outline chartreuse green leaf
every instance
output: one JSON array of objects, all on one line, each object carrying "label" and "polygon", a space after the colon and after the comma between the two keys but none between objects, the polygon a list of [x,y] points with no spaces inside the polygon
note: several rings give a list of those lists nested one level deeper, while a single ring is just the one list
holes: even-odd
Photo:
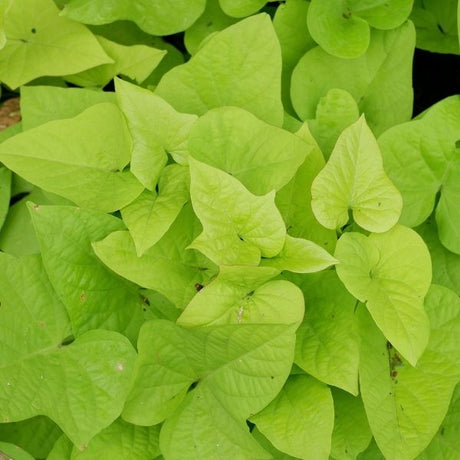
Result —
[{"label": "chartreuse green leaf", "polygon": [[[201,342],[195,339],[184,329],[175,326],[173,322],[162,320],[156,320],[145,323],[141,330],[137,346],[139,356],[135,366],[134,384],[126,400],[122,415],[123,419],[135,424],[148,426],[158,424],[173,413],[183,400],[190,385],[198,379],[198,375],[189,359],[193,349],[199,350]],[[152,354],[153,349],[158,356],[158,360],[152,360]]]},{"label": "chartreuse green leaf", "polygon": [[433,218],[429,218],[426,222],[415,229],[422,237],[430,252],[433,268],[433,283],[442,285],[454,291],[460,296],[460,255],[451,252],[444,247],[439,240],[437,229]]},{"label": "chartreuse green leaf", "polygon": [[295,458],[285,453],[280,451],[274,447],[272,443],[258,430],[255,425],[251,432],[252,437],[257,441],[259,445],[265,449],[271,456],[272,460],[296,460]]},{"label": "chartreuse green leaf", "polygon": [[397,224],[390,231],[380,234],[372,234],[367,237],[359,233],[346,233],[338,240],[335,256],[340,261],[336,268],[339,277],[349,291],[360,301],[365,303],[375,322],[385,336],[413,366],[414,366],[427,345],[429,333],[429,321],[422,303],[431,283],[431,261],[429,252],[421,237],[411,229]]},{"label": "chartreuse green leaf", "polygon": [[331,0],[326,2],[319,0],[312,0],[308,13],[307,20],[308,28],[314,40],[327,52],[340,58],[351,59],[357,58],[365,53],[369,45],[370,39],[370,28],[367,22],[357,15],[353,15],[352,8],[353,0],[346,2],[339,0]]},{"label": "chartreuse green leaf", "polygon": [[125,19],[133,21],[144,31],[153,35],[170,35],[184,30],[194,23],[204,11],[206,0],[177,0],[172,3],[168,0],[157,0],[153,2],[146,0],[72,0],[66,4],[62,14],[70,18],[86,24],[106,24]]},{"label": "chartreuse green leaf", "polygon": [[312,200],[311,205],[315,216],[321,224],[330,229],[339,229],[349,221],[348,211],[352,209],[354,221],[364,229],[374,232],[385,232],[395,225],[401,213],[402,203],[401,195],[385,173],[383,167],[381,154],[375,138],[363,117],[342,132],[328,162],[312,183]]},{"label": "chartreuse green leaf", "polygon": [[21,108],[22,126],[24,131],[34,128],[53,120],[72,118],[78,115],[86,109],[94,105],[105,102],[111,102],[115,103],[115,98],[113,93],[109,92],[98,91],[81,88],[63,88],[52,86],[23,86],[21,89]]},{"label": "chartreuse green leaf", "polygon": [[331,457],[336,460],[354,460],[360,452],[364,451],[368,446],[372,438],[372,435],[361,398],[337,389],[333,388],[332,393],[334,404],[334,427],[332,435]]},{"label": "chartreuse green leaf", "polygon": [[0,3],[0,50],[4,47],[6,43],[5,26],[5,13],[11,2],[11,0],[7,0]]},{"label": "chartreuse green leaf", "polygon": [[281,84],[281,55],[279,45],[270,17],[266,14],[260,14],[240,21],[210,38],[186,64],[177,66],[164,75],[155,92],[174,106],[178,111],[200,115],[215,107],[226,106],[237,106],[249,111],[262,120],[280,127],[283,121],[283,109],[280,96]]},{"label": "chartreuse green leaf", "polygon": [[174,221],[185,204],[189,199],[189,171],[187,167],[175,164],[172,164],[163,169],[158,185],[158,192],[146,190],[136,199],[126,207],[121,210],[122,218],[129,230],[136,246],[138,256],[142,256],[147,250],[160,240]]},{"label": "chartreuse green leaf", "polygon": [[275,399],[263,410],[251,418],[258,428],[270,441],[276,448],[296,458],[317,460],[329,458],[331,446],[331,437],[334,424],[334,407],[330,389],[324,384],[309,376],[303,375],[296,375],[290,377]]},{"label": "chartreuse green leaf", "polygon": [[286,231],[282,218],[274,203],[275,191],[262,196],[253,195],[235,178],[225,172],[190,158],[190,167],[191,181],[190,192],[194,210],[203,225],[203,231],[193,242],[189,247],[199,250],[218,265],[258,265],[261,257],[275,257],[282,249],[285,241]]},{"label": "chartreuse green leaf", "polygon": [[90,329],[102,328],[122,332],[134,342],[143,321],[142,302],[134,287],[115,275],[97,260],[91,247],[92,241],[101,239],[111,232],[125,228],[118,218],[91,210],[65,206],[41,206],[29,204],[29,208],[40,245],[44,265],[55,290],[65,305],[70,317],[74,334],[78,335]]},{"label": "chartreuse green leaf", "polygon": [[27,452],[18,446],[8,443],[0,441],[0,458],[7,460],[34,460],[34,458]]},{"label": "chartreuse green leaf", "polygon": [[118,210],[134,200],[142,192],[142,186],[130,172],[121,172],[130,160],[130,141],[128,132],[120,111],[114,104],[100,103],[87,109],[75,118],[53,121],[10,138],[0,145],[0,160],[10,169],[39,187],[62,196],[82,206],[94,208],[106,212]]},{"label": "chartreuse green leaf", "polygon": [[212,392],[199,388],[188,394],[182,405],[164,422],[160,435],[160,445],[162,453],[170,460],[194,460],[198,458],[206,460],[230,458],[267,460],[273,458],[252,437],[245,423],[236,419],[223,408],[220,402]]},{"label": "chartreuse green leaf", "polygon": [[370,40],[370,26],[380,29],[392,29],[401,25],[408,17],[412,8],[413,0],[381,0],[373,1],[351,0],[344,1],[334,0],[326,2],[319,0],[312,0],[308,15],[308,27],[315,41],[329,53],[338,57],[350,59],[359,57],[367,50]]},{"label": "chartreuse green leaf", "polygon": [[0,230],[4,223],[9,209],[11,193],[11,186],[12,174],[10,170],[3,166],[0,166]]},{"label": "chartreuse green leaf", "polygon": [[319,47],[313,48],[301,58],[292,74],[291,96],[294,109],[303,121],[315,118],[317,107],[322,97],[326,96],[330,89],[338,88],[350,92],[358,105],[360,112],[365,114],[367,122],[375,134],[379,135],[391,126],[410,120],[412,113],[413,96],[412,83],[412,60],[415,44],[415,30],[412,22],[407,22],[398,28],[390,31],[371,30],[371,43],[365,54],[355,59],[341,59],[331,55]]},{"label": "chartreuse green leaf", "polygon": [[142,286],[159,292],[169,300],[177,307],[183,309],[197,292],[197,287],[205,284],[216,272],[216,267],[212,262],[197,251],[186,249],[201,230],[200,224],[194,215],[190,205],[186,205],[169,229],[161,239],[141,257],[137,256],[135,245],[129,232],[116,231],[100,241],[95,237],[93,247],[96,255],[112,270],[122,276]]},{"label": "chartreuse green leaf", "polygon": [[425,300],[425,307],[430,319],[431,328],[428,346],[415,367],[411,366],[385,338],[375,326],[365,309],[360,309],[359,317],[362,341],[360,371],[360,388],[370,426],[376,441],[385,458],[412,459],[424,450],[434,436],[446,414],[455,387],[460,377],[460,354],[458,344],[458,337],[460,333],[460,299],[456,294],[444,287],[433,285]]},{"label": "chartreuse green leaf", "polygon": [[168,160],[167,153],[171,153],[177,161],[181,163],[185,162],[183,158],[187,156],[187,148],[186,143],[190,129],[197,117],[193,115],[179,113],[160,97],[147,90],[116,78],[115,83],[117,99],[127,121],[133,140],[133,147],[131,163],[131,171],[147,189],[153,190],[158,181],[161,172]]},{"label": "chartreuse green leaf", "polygon": [[269,259],[261,259],[261,266],[275,267],[281,270],[286,270],[299,273],[310,273],[320,271],[338,262],[324,248],[311,241],[286,235],[286,239],[282,250],[276,257]]},{"label": "chartreuse green leaf", "polygon": [[69,345],[66,344],[70,333],[70,324],[64,307],[57,298],[45,274],[40,258],[32,256],[19,259],[0,253],[0,269],[1,299],[0,319],[2,326],[0,333],[0,345],[2,360],[0,371],[0,412],[4,423],[22,420],[38,415],[46,415],[56,422],[71,440],[80,448],[102,429],[113,421],[120,413],[129,387],[135,351],[126,338],[117,333],[109,331],[91,331],[81,336]]},{"label": "chartreuse green leaf", "polygon": [[38,416],[18,422],[6,423],[0,423],[0,440],[6,442],[12,443],[21,447],[28,452],[35,458],[47,458],[49,453],[57,439],[62,435],[62,432],[56,424],[47,417],[43,416]]},{"label": "chartreuse green leaf", "polygon": [[326,158],[329,158],[336,142],[340,135],[347,127],[356,122],[359,118],[359,109],[353,97],[345,90],[335,88],[328,91],[326,95],[320,99],[316,111],[316,115],[314,119],[308,121],[308,125]]},{"label": "chartreuse green leaf", "polygon": [[27,205],[29,201],[41,204],[70,204],[64,199],[57,201],[56,196],[51,194],[47,195],[39,188],[33,186],[32,190],[24,190],[19,193],[25,193],[25,196],[17,201],[10,207],[4,224],[0,232],[0,247],[1,251],[17,256],[39,253],[40,252],[38,240],[37,240]]},{"label": "chartreuse green leaf", "polygon": [[262,121],[247,111],[236,107],[222,107],[211,110],[201,117],[191,129],[188,144],[190,155],[195,159],[222,170],[237,178],[250,192],[259,195],[265,194],[274,189],[278,190],[289,182],[312,149],[312,146],[304,142],[300,137]]},{"label": "chartreuse green leaf", "polygon": [[[265,407],[279,392],[289,374],[294,353],[295,325],[265,324],[226,325],[184,329],[168,321],[154,320],[143,324],[138,343],[139,357],[136,362],[134,383],[122,417],[138,424],[156,423],[167,417],[160,434],[160,449],[167,458],[251,458],[249,454],[244,455],[239,452],[261,450],[249,435],[245,420]],[[197,384],[181,404],[182,397],[193,382]],[[174,412],[164,410],[166,405],[178,407]]]},{"label": "chartreuse green leaf", "polygon": [[52,0],[16,0],[11,2],[4,15],[4,27],[6,38],[6,45],[0,49],[0,80],[12,88],[16,88],[38,77],[46,75],[59,76],[78,72],[96,66],[112,62],[112,60],[103,50],[96,39],[86,27],[74,21],[59,16],[59,10]]},{"label": "chartreuse green leaf", "polygon": [[115,76],[120,74],[132,79],[141,84],[152,72],[158,65],[166,53],[166,51],[141,44],[126,46],[110,40],[101,36],[96,36],[99,43],[109,57],[113,60],[113,64],[105,64],[71,75],[65,76],[65,80],[80,86],[98,86],[103,87],[112,80]]},{"label": "chartreuse green leaf", "polygon": [[460,385],[457,384],[452,397],[448,411],[437,433],[428,446],[421,455],[417,457],[417,460],[454,460],[459,457],[460,453]]},{"label": "chartreuse green leaf", "polygon": [[354,311],[356,299],[348,293],[334,271],[330,270],[321,273],[304,277],[300,280],[295,280],[304,293],[306,308],[306,315],[297,332],[295,363],[316,378],[328,384],[339,387],[353,394],[358,394],[359,337],[355,323]]},{"label": "chartreuse green leaf", "polygon": [[219,0],[220,5],[222,9],[227,15],[238,18],[242,18],[251,15],[255,13],[263,7],[267,2],[267,0]]},{"label": "chartreuse green leaf", "polygon": [[435,206],[436,196],[441,193],[436,210],[436,218],[440,239],[443,245],[452,251],[460,254],[460,248],[458,228],[460,224],[460,213],[457,205],[460,195],[458,184],[460,179],[460,148],[456,146],[460,136],[460,96],[452,96],[441,101],[432,107],[420,118],[394,127],[380,137],[379,141],[386,170],[402,194],[404,205],[400,222],[412,227],[420,224],[427,219]]},{"label": "chartreuse green leaf", "polygon": [[198,51],[205,39],[206,39],[211,35],[235,23],[237,19],[226,15],[221,8],[218,0],[209,0],[206,4],[206,8],[204,12],[194,24],[185,31],[184,38],[184,43],[188,52],[193,55]]},{"label": "chartreuse green leaf", "polygon": [[414,23],[417,31],[417,48],[439,53],[460,54],[457,18],[458,10],[458,4],[457,0],[415,0],[412,12],[410,18]]},{"label": "chartreuse green leaf", "polygon": [[282,94],[283,104],[286,110],[290,113],[294,113],[290,97],[291,73],[299,59],[310,49],[317,45],[313,40],[306,25],[307,14],[310,3],[303,0],[288,0],[284,3],[280,3],[276,10],[273,20],[273,25],[281,46],[282,58]]},{"label": "chartreuse green leaf", "polygon": [[217,277],[208,285],[196,294],[176,322],[183,326],[190,327],[210,325],[227,324],[267,323],[284,324],[300,323],[303,317],[304,305],[302,293],[299,288],[292,283],[284,280],[268,281],[280,273],[277,269],[266,267],[222,266]]},{"label": "chartreuse green leaf", "polygon": [[146,427],[134,426],[119,419],[103,430],[89,442],[85,450],[81,451],[74,447],[72,454],[72,460],[99,460],[103,458],[107,458],[123,460],[150,460],[160,455],[159,446],[159,426]]},{"label": "chartreuse green leaf", "polygon": [[377,445],[374,438],[373,437],[369,445],[365,451],[360,453],[357,458],[359,460],[385,460],[385,459]]},{"label": "chartreuse green leaf", "polygon": [[311,206],[311,186],[312,182],[324,165],[324,158],[309,130],[308,126],[305,122],[296,134],[311,147],[311,151],[307,156],[305,160],[289,183],[279,190],[275,198],[276,204],[282,215],[288,231],[291,236],[302,238],[316,242],[321,246],[333,252],[335,246],[336,238],[336,232],[326,228],[319,224],[313,214]]},{"label": "chartreuse green leaf", "polygon": [[52,449],[47,458],[47,460],[71,460],[71,456],[73,448],[74,447],[71,441],[63,434],[55,443]]}]

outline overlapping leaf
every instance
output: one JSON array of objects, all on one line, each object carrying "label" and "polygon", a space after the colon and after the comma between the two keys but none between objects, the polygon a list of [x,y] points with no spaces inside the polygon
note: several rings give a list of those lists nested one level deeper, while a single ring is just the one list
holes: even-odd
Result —
[{"label": "overlapping leaf", "polygon": [[281,55],[278,42],[269,15],[260,14],[241,21],[210,38],[196,54],[185,65],[177,66],[166,74],[157,86],[156,93],[174,106],[178,111],[202,115],[211,108],[230,105],[246,109],[262,120],[277,126],[282,125],[283,109],[280,97],[281,72]]},{"label": "overlapping leaf", "polygon": [[252,15],[263,7],[267,2],[267,0],[219,0],[220,5],[223,11],[228,15],[234,17],[240,18]]},{"label": "overlapping leaf", "polygon": [[103,430],[89,442],[85,450],[79,451],[74,446],[71,458],[74,460],[99,460],[103,458],[134,460],[150,460],[160,455],[159,446],[159,426],[147,427],[142,427],[129,424],[119,419]]},{"label": "overlapping leaf", "polygon": [[28,419],[19,422],[5,423],[0,424],[0,440],[12,443],[20,446],[28,452],[35,458],[47,458],[49,453],[57,439],[62,435],[62,432],[56,424],[47,417],[43,416],[39,416]]},{"label": "overlapping leaf", "polygon": [[199,17],[205,8],[206,0],[177,0],[173,2],[166,0],[157,0],[153,2],[145,0],[72,0],[65,5],[63,15],[87,24],[105,24],[124,19],[133,21],[144,31],[153,35],[168,35],[185,30]]},{"label": "overlapping leaf", "polygon": [[413,9],[410,18],[414,23],[417,33],[417,48],[439,53],[460,54],[458,31],[458,24],[460,24],[457,20],[458,10],[458,2],[455,0],[415,0]]},{"label": "overlapping leaf", "polygon": [[275,199],[276,204],[282,215],[289,235],[302,238],[313,241],[329,251],[333,251],[335,247],[336,237],[335,231],[326,228],[319,224],[312,211],[311,204],[311,185],[314,179],[324,165],[324,158],[309,130],[308,126],[305,122],[296,133],[305,142],[311,147],[311,151],[307,156],[304,162],[299,168],[294,176],[277,194]]},{"label": "overlapping leaf", "polygon": [[380,0],[369,2],[364,2],[360,0],[346,0],[348,1],[334,0],[325,2],[321,0],[312,0],[308,15],[308,27],[315,41],[329,53],[337,57],[351,59],[360,57],[367,50],[370,40],[370,26],[380,29],[390,29],[400,26],[408,17],[412,8],[413,0]]},{"label": "overlapping leaf", "polygon": [[460,296],[460,255],[451,252],[444,247],[439,240],[437,229],[433,218],[429,218],[423,225],[416,228],[416,230],[422,237],[430,252],[433,266],[433,283],[442,285],[454,291]]},{"label": "overlapping leaf", "polygon": [[153,190],[158,181],[161,171],[167,163],[167,153],[172,154],[177,161],[181,163],[186,162],[187,151],[186,142],[191,127],[196,120],[197,116],[176,112],[166,101],[149,91],[118,79],[115,81],[117,98],[123,112],[127,119],[128,126],[133,139],[133,148],[131,164],[131,171],[147,189]]},{"label": "overlapping leaf", "polygon": [[402,205],[401,195],[385,173],[379,148],[376,140],[362,116],[358,121],[346,129],[340,136],[328,162],[312,183],[312,199],[311,206],[316,217],[321,224],[330,229],[338,229],[345,225],[349,218],[348,214],[349,210],[353,211],[354,221],[364,229],[375,232],[385,232],[396,224],[400,216]]},{"label": "overlapping leaf", "polygon": [[[123,416],[136,423],[149,424],[158,422],[166,417],[165,405],[177,407],[185,392],[193,382],[197,382],[196,386],[166,421],[160,434],[160,446],[163,453],[172,458],[215,458],[220,449],[227,459],[230,454],[257,447],[249,436],[244,420],[264,408],[279,392],[289,373],[293,358],[295,337],[295,326],[268,324],[257,324],[212,326],[201,328],[183,329],[170,322],[158,320],[146,323],[142,328],[138,344],[139,356],[136,365],[134,384],[126,405]],[[196,441],[190,444],[191,438]]]},{"label": "overlapping leaf", "polygon": [[356,299],[346,291],[334,271],[328,271],[296,280],[304,294],[306,306],[306,315],[297,332],[295,363],[316,378],[328,384],[336,386],[356,395],[358,391],[359,339],[354,313]]},{"label": "overlapping leaf", "polygon": [[294,113],[290,97],[291,74],[299,59],[310,49],[317,45],[313,40],[306,25],[307,14],[310,3],[303,0],[287,0],[286,2],[279,5],[273,18],[273,25],[281,46],[282,58],[282,94],[284,109],[290,113]]},{"label": "overlapping leaf", "polygon": [[313,378],[305,375],[296,375],[290,377],[278,396],[262,411],[250,419],[271,442],[278,449],[296,458],[313,460],[326,458],[330,455],[332,430],[334,423],[334,407],[330,389],[324,384],[319,382]]},{"label": "overlapping leaf", "polygon": [[191,327],[208,325],[262,323],[286,324],[299,323],[303,319],[304,303],[302,293],[294,284],[284,280],[268,281],[280,272],[273,268],[234,266],[222,266],[217,277],[193,298],[176,322],[181,325]]},{"label": "overlapping leaf", "polygon": [[328,159],[336,142],[343,130],[355,122],[359,119],[359,110],[357,104],[351,95],[346,91],[336,88],[328,91],[326,95],[320,99],[316,111],[316,115],[314,119],[307,122],[326,159]]},{"label": "overlapping leaf", "polygon": [[415,31],[412,23],[408,22],[391,31],[372,30],[370,46],[365,54],[359,58],[346,60],[331,55],[319,47],[314,48],[306,53],[298,63],[292,74],[291,96],[294,109],[303,120],[314,119],[319,100],[326,95],[330,89],[337,88],[348,91],[354,98],[361,112],[365,114],[370,127],[377,136],[390,127],[409,120],[412,113],[413,92],[412,87],[412,59],[415,43]]},{"label": "overlapping leaf", "polygon": [[362,308],[360,315],[362,341],[360,371],[360,385],[367,416],[375,439],[385,458],[412,459],[422,452],[434,436],[446,414],[455,386],[460,378],[460,350],[458,346],[458,337],[460,333],[460,298],[447,288],[433,285],[426,299],[425,306],[431,322],[430,339],[426,350],[414,368],[402,358],[398,350],[393,348],[373,324],[369,315]]},{"label": "overlapping leaf", "polygon": [[113,93],[79,88],[64,88],[52,86],[25,86],[21,88],[21,107],[22,127],[24,131],[34,128],[53,120],[72,118],[78,115],[86,109],[94,105],[106,102],[111,102],[115,103],[115,98]]},{"label": "overlapping leaf", "polygon": [[216,267],[211,261],[195,250],[186,250],[202,228],[194,215],[190,205],[186,205],[164,236],[142,256],[138,258],[134,242],[128,232],[116,231],[101,241],[94,240],[93,248],[98,257],[112,270],[122,276],[144,287],[157,291],[163,295],[179,308],[184,308],[196,293],[196,286],[205,285],[216,272]]},{"label": "overlapping leaf", "polygon": [[122,171],[130,160],[130,139],[121,113],[114,104],[102,103],[90,107],[73,119],[56,120],[26,131],[3,142],[0,147],[0,160],[10,169],[39,187],[67,198],[80,205],[98,209],[107,212],[114,211],[126,205],[136,198],[142,192],[142,186],[129,171]]},{"label": "overlapping leaf", "polygon": [[334,401],[334,427],[332,435],[331,457],[336,460],[353,460],[357,458],[358,454],[365,450],[371,441],[372,435],[362,401],[361,397],[351,395],[342,391],[336,389],[332,389],[332,394]]},{"label": "overlapping leaf", "polygon": [[128,228],[136,246],[137,253],[140,257],[151,247],[160,240],[177,217],[182,208],[189,199],[189,172],[187,167],[178,165],[170,165],[163,169],[158,185],[158,192],[146,190],[135,200],[126,207],[121,210],[122,217]]},{"label": "overlapping leaf", "polygon": [[105,53],[95,38],[85,26],[74,21],[59,16],[59,10],[52,0],[14,0],[4,14],[4,26],[6,41],[4,47],[0,49],[0,79],[12,88],[16,88],[38,77],[45,75],[55,75],[59,76],[78,72],[98,65],[111,63],[112,59]]},{"label": "overlapping leaf", "polygon": [[235,107],[224,107],[211,110],[201,117],[191,129],[188,145],[191,156],[195,159],[227,172],[236,178],[252,193],[259,195],[265,194],[273,190],[278,190],[289,182],[312,149],[312,146],[304,142],[300,137],[261,121],[249,112]]},{"label": "overlapping leaf", "polygon": [[107,39],[101,36],[96,36],[99,43],[107,55],[113,60],[113,64],[105,64],[71,75],[65,77],[65,80],[80,86],[98,86],[103,87],[109,83],[116,75],[124,75],[141,84],[152,72],[158,65],[167,51],[140,44],[128,46]]},{"label": "overlapping leaf", "polygon": [[413,366],[414,366],[427,345],[429,334],[429,321],[422,302],[431,283],[431,259],[427,248],[419,235],[407,227],[397,225],[389,231],[381,234],[372,234],[367,237],[359,233],[345,233],[338,241],[335,255],[339,261],[336,269],[339,277],[349,291],[359,300],[365,303],[374,320],[385,336]]},{"label": "overlapping leaf", "polygon": [[123,223],[117,218],[94,211],[71,207],[30,205],[29,208],[40,245],[42,256],[46,270],[56,291],[66,307],[70,317],[74,334],[78,335],[92,329],[102,328],[122,332],[134,342],[143,321],[142,302],[134,287],[109,271],[95,256],[91,246],[92,241],[101,239],[111,232],[124,228]]},{"label": "overlapping leaf", "polygon": [[436,196],[441,193],[436,209],[436,219],[441,242],[451,251],[460,254],[460,214],[458,203],[460,196],[460,150],[457,146],[457,142],[460,138],[460,96],[452,96],[434,105],[420,118],[394,127],[380,137],[379,142],[382,152],[385,168],[402,195],[404,204],[401,220],[405,225],[412,226],[420,225],[431,213],[435,206]]},{"label": "overlapping leaf", "polygon": [[185,31],[184,38],[184,43],[188,52],[192,55],[196,53],[204,42],[210,35],[223,29],[235,23],[237,19],[226,15],[221,8],[218,0],[211,0],[206,2],[206,8],[204,12],[194,24]]},{"label": "overlapping leaf", "polygon": [[135,352],[127,339],[118,333],[107,331],[91,331],[81,336],[69,345],[64,344],[70,333],[70,324],[64,307],[56,297],[46,276],[39,257],[33,256],[19,259],[3,254],[0,258],[1,308],[0,312],[2,327],[0,331],[0,344],[2,359],[0,370],[0,410],[3,422],[12,422],[43,414],[54,420],[77,446],[82,447],[103,428],[112,422],[120,414],[129,385]]},{"label": "overlapping leaf", "polygon": [[286,231],[282,218],[274,203],[274,191],[262,196],[253,195],[235,178],[225,172],[195,160],[190,159],[190,167],[191,181],[190,192],[194,210],[203,225],[203,231],[193,242],[190,247],[198,249],[215,263],[219,265],[258,265],[261,257],[274,257],[283,249]]}]

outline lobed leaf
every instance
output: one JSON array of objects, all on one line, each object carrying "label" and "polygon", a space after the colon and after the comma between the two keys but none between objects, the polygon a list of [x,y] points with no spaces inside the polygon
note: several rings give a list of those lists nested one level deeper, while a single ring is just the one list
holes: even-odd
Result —
[{"label": "lobed leaf", "polygon": [[331,89],[338,88],[350,93],[358,105],[360,112],[365,114],[370,127],[377,136],[392,126],[407,121],[411,118],[413,98],[412,81],[412,60],[415,44],[415,29],[411,22],[407,22],[398,28],[388,31],[372,30],[370,44],[365,54],[355,59],[341,59],[331,55],[319,47],[311,49],[300,59],[292,74],[291,91],[291,98],[295,110],[302,120],[314,119],[319,102]]},{"label": "lobed leaf", "polygon": [[421,117],[390,129],[379,138],[379,144],[381,148],[386,170],[402,194],[404,204],[400,222],[412,227],[419,225],[426,220],[433,210],[437,194],[441,193],[436,209],[436,218],[440,239],[444,246],[453,252],[460,254],[460,248],[458,228],[460,224],[460,215],[457,204],[460,194],[458,183],[460,176],[460,157],[457,142],[460,138],[460,131],[458,121],[460,117],[460,96],[451,96],[434,105]]},{"label": "lobed leaf", "polygon": [[115,231],[102,240],[93,243],[94,252],[109,268],[123,277],[142,286],[159,292],[179,308],[184,308],[196,293],[196,286],[205,284],[216,273],[216,267],[210,260],[193,250],[186,250],[200,230],[199,223],[194,215],[190,205],[186,205],[164,236],[142,256],[138,257],[134,243],[129,233],[125,231]]},{"label": "lobed leaf", "polygon": [[136,246],[136,250],[139,257],[159,241],[172,224],[185,204],[189,201],[189,172],[187,167],[174,164],[164,167],[158,185],[158,192],[146,190],[130,204],[121,210],[123,220],[128,228]]},{"label": "lobed leaf", "polygon": [[74,21],[59,16],[59,10],[52,0],[14,0],[4,13],[4,31],[6,38],[6,42],[0,50],[0,80],[14,89],[38,77],[46,75],[60,76],[74,73],[103,64],[108,64],[113,61],[103,50],[96,39],[86,27]]},{"label": "lobed leaf", "polygon": [[261,256],[266,257],[273,257],[281,251],[284,244],[286,230],[281,216],[274,203],[274,191],[263,196],[256,196],[249,192],[235,177],[220,170],[195,160],[190,160],[190,168],[191,180],[190,193],[193,207],[196,214],[203,226],[203,231],[192,243],[189,247],[199,250],[218,265],[258,265]]},{"label": "lobed leaf", "polygon": [[283,117],[283,109],[280,97],[281,74],[281,56],[277,39],[269,15],[261,14],[242,20],[213,36],[203,46],[187,63],[177,66],[164,75],[154,92],[173,105],[177,111],[202,115],[213,107],[230,106],[240,107],[252,113],[260,119],[276,126],[281,126]]},{"label": "lobed leaf", "polygon": [[446,414],[455,387],[460,377],[460,356],[457,343],[460,330],[460,299],[456,294],[446,288],[433,285],[426,299],[425,306],[431,322],[431,330],[428,346],[414,368],[399,355],[399,350],[392,348],[374,325],[368,314],[362,309],[360,313],[362,344],[360,371],[360,383],[364,404],[371,429],[379,447],[386,458],[412,459],[424,450],[434,436]]},{"label": "lobed leaf", "polygon": [[152,92],[116,78],[115,83],[117,100],[126,118],[133,140],[133,146],[131,164],[131,171],[142,184],[149,190],[153,190],[158,181],[162,170],[166,165],[168,158],[167,154],[171,153],[180,164],[186,162],[187,154],[187,148],[186,143],[191,127],[196,120],[196,116],[177,112],[166,102]]},{"label": "lobed leaf", "polygon": [[309,376],[303,375],[296,375],[290,377],[276,398],[263,410],[251,418],[261,432],[280,450],[294,457],[302,459],[325,459],[329,456],[331,445],[331,438],[334,421],[334,407],[330,389],[324,384]]},{"label": "lobed leaf", "polygon": [[374,320],[387,339],[392,343],[411,364],[415,365],[427,345],[430,325],[423,304],[423,300],[428,291],[431,280],[431,259],[427,248],[419,235],[407,227],[397,225],[389,231],[381,234],[372,234],[367,237],[359,233],[346,233],[338,240],[335,255],[339,262],[336,268],[339,277],[349,291],[360,301],[365,303]]},{"label": "lobed leaf", "polygon": [[354,221],[364,229],[374,232],[386,232],[396,224],[401,213],[402,203],[401,195],[384,172],[380,151],[376,140],[366,123],[363,116],[357,122],[346,128],[340,136],[328,162],[314,180],[311,187],[312,199],[311,205],[316,218],[321,224],[330,229],[337,229],[342,227],[349,221],[348,211],[352,209]]},{"label": "lobed leaf", "polygon": [[273,190],[278,190],[289,182],[312,149],[311,145],[308,145],[298,136],[259,120],[249,112],[236,107],[221,107],[209,111],[198,120],[192,128],[189,136],[188,145],[191,156],[195,159],[226,172],[238,179],[250,192],[259,195],[265,194]]},{"label": "lobed leaf", "polygon": [[130,159],[130,141],[122,115],[114,104],[102,103],[90,107],[72,119],[56,120],[26,131],[3,142],[0,146],[0,160],[10,169],[39,187],[62,196],[81,206],[93,208],[106,212],[114,211],[126,205],[136,198],[142,192],[142,186],[129,171],[122,171]]},{"label": "lobed leaf", "polygon": [[97,260],[91,247],[91,241],[101,239],[109,233],[125,227],[120,220],[112,216],[102,214],[96,211],[65,206],[41,206],[29,204],[29,208],[35,230],[40,243],[41,253],[46,271],[55,290],[65,306],[71,320],[73,332],[76,336],[91,329],[108,329],[123,333],[134,342],[143,321],[142,302],[134,287],[112,273]]},{"label": "lobed leaf", "polygon": [[284,280],[269,281],[280,272],[271,267],[221,266],[216,278],[203,289],[196,294],[178,319],[177,324],[187,327],[227,324],[246,324],[251,323],[270,324],[286,324],[299,323],[302,319],[304,310],[302,293],[295,285]]},{"label": "lobed leaf", "polygon": [[305,317],[297,332],[295,363],[311,375],[323,382],[343,389],[355,395],[358,394],[359,336],[354,312],[356,303],[355,298],[349,294],[340,281],[334,271],[330,270],[317,274],[308,276],[296,281],[301,288],[305,298]]}]

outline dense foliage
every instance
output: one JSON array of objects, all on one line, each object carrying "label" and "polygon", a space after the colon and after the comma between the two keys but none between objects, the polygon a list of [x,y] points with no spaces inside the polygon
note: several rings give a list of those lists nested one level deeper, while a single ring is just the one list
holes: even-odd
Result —
[{"label": "dense foliage", "polygon": [[5,98],[19,94],[22,121],[0,132],[0,458],[66,460],[111,459],[136,460],[337,459],[460,459],[460,192],[460,94],[443,99],[413,119],[412,61],[415,48],[460,55],[456,0],[290,0],[268,3],[262,0],[5,0],[0,1],[0,78]]}]

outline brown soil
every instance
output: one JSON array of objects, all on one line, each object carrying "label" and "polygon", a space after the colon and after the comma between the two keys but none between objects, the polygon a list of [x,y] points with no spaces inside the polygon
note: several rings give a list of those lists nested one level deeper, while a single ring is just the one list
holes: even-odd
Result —
[{"label": "brown soil", "polygon": [[14,124],[19,122],[21,120],[19,98],[18,96],[17,98],[13,98],[6,101],[4,103],[0,108],[0,131],[1,131]]}]

